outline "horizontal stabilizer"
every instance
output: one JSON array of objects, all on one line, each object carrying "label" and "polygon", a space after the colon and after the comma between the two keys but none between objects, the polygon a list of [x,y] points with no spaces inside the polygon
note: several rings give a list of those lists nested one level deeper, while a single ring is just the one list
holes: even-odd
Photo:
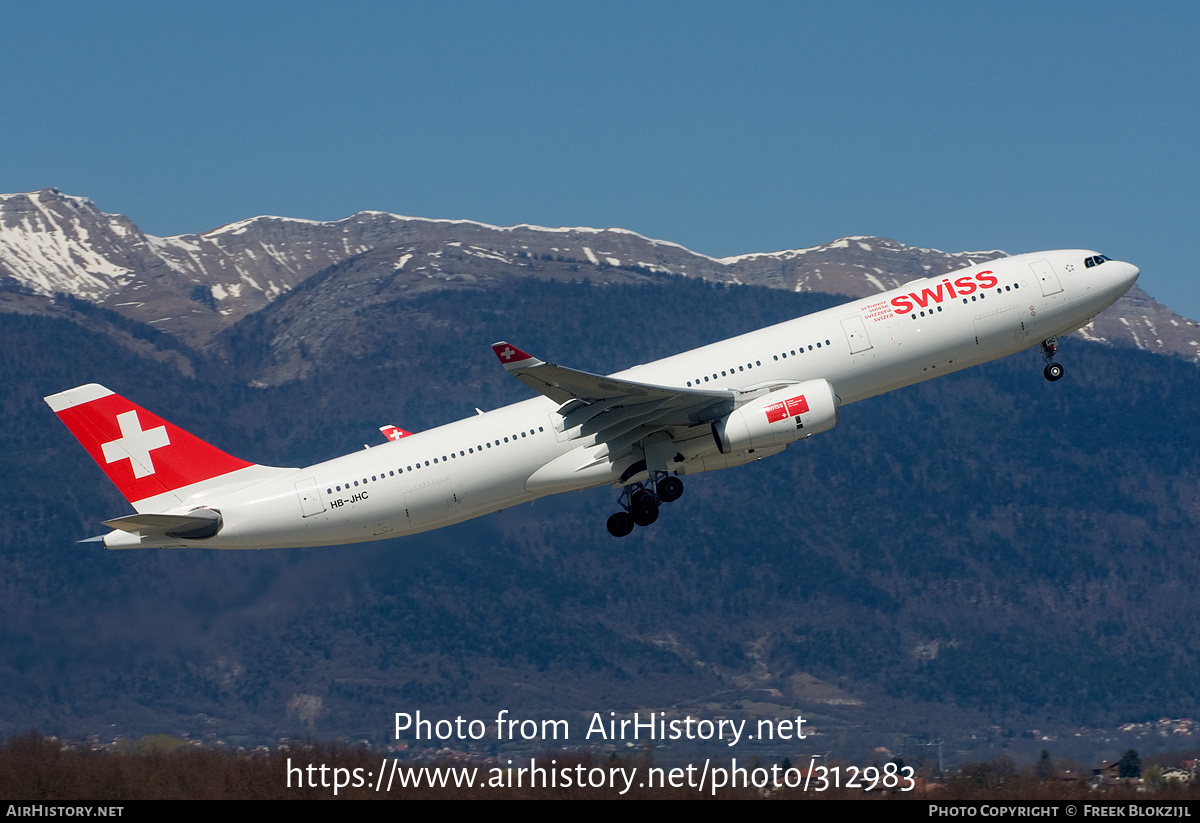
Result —
[{"label": "horizontal stabilizer", "polygon": [[155,535],[196,539],[211,536],[219,530],[222,524],[221,513],[211,509],[199,508],[185,515],[159,514],[135,514],[103,521],[104,525],[117,530],[134,533],[144,536]]}]

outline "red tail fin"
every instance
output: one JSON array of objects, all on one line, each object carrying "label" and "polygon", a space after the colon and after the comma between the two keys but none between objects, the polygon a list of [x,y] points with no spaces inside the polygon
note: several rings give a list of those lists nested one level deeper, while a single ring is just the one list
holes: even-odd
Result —
[{"label": "red tail fin", "polygon": [[125,497],[133,503],[254,465],[229,455],[98,384],[89,384],[44,398],[46,401]]}]

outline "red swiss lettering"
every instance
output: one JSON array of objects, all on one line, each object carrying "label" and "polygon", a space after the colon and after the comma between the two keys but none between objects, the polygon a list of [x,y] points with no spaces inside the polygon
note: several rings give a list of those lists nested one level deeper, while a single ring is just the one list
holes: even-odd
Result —
[{"label": "red swiss lettering", "polygon": [[919,295],[914,292],[910,294],[914,301],[922,308],[927,307],[931,299],[934,303],[940,303],[943,298],[943,293],[942,284],[939,283],[936,290],[932,290],[928,288],[923,289]]},{"label": "red swiss lettering", "polygon": [[956,279],[955,284],[959,289],[961,295],[967,296],[976,291],[977,287],[972,277],[967,276]]},{"label": "red swiss lettering", "polygon": [[[952,298],[970,295],[978,290],[994,288],[998,283],[998,279],[990,269],[971,275],[966,275],[953,280],[946,278],[937,284],[936,289],[924,288],[919,293],[914,292],[892,298],[890,303],[897,315],[907,314],[914,311],[916,307],[927,308],[931,303],[940,304],[946,296]],[[945,287],[945,296],[942,292]]]},{"label": "red swiss lettering", "polygon": [[788,416],[787,405],[783,402],[777,402],[765,407],[764,410],[768,423],[774,423],[786,419]]}]

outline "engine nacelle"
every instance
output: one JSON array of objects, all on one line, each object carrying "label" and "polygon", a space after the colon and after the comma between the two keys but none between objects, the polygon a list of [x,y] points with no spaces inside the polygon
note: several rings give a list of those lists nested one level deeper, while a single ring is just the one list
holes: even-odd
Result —
[{"label": "engine nacelle", "polygon": [[832,428],[837,424],[839,411],[838,400],[830,383],[824,379],[816,379],[785,387],[744,405],[712,424],[713,435],[720,453],[725,454],[751,449],[759,449],[785,445]]}]

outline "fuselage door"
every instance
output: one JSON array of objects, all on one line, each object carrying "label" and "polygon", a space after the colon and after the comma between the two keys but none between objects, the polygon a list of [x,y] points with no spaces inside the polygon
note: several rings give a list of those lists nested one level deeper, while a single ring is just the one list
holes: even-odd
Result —
[{"label": "fuselage door", "polygon": [[1057,275],[1054,270],[1052,264],[1047,260],[1037,260],[1029,264],[1035,276],[1039,281],[1043,295],[1047,297],[1062,292],[1062,287]]},{"label": "fuselage door", "polygon": [[841,324],[846,335],[850,348],[850,353],[855,354],[873,348],[869,339],[861,316],[856,315],[842,320]]},{"label": "fuselage door", "polygon": [[303,517],[307,518],[324,512],[326,508],[314,478],[307,478],[294,484],[301,507]]}]

